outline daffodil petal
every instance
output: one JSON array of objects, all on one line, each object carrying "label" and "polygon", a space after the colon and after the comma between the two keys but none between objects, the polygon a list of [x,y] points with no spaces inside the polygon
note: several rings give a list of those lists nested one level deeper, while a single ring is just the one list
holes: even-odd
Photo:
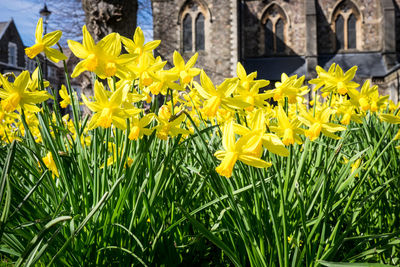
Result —
[{"label": "daffodil petal", "polygon": [[60,39],[62,35],[62,32],[59,30],[46,34],[43,38],[43,42],[45,45],[46,46],[50,47],[56,44]]},{"label": "daffodil petal", "polygon": [[238,160],[239,160],[248,165],[258,168],[266,168],[272,166],[272,164],[256,157],[242,154],[240,156],[239,154]]},{"label": "daffodil petal", "polygon": [[41,17],[38,21],[36,28],[35,34],[36,42],[36,43],[40,43],[42,42],[43,30],[43,20]]},{"label": "daffodil petal", "polygon": [[46,47],[45,49],[45,53],[49,60],[53,61],[53,62],[57,63],[61,60],[65,60],[68,58],[65,55],[58,50],[53,48],[50,48]]},{"label": "daffodil petal", "polygon": [[88,57],[89,55],[89,53],[84,46],[80,43],[72,40],[68,40],[67,42],[69,47],[73,54],[79,58],[84,59]]}]

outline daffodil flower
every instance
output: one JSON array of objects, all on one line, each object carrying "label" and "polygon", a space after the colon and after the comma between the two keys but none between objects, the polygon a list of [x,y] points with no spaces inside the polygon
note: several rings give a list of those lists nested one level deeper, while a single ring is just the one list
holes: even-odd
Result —
[{"label": "daffodil flower", "polygon": [[53,176],[59,177],[59,173],[54,160],[51,152],[48,152],[45,157],[42,158],[42,160],[45,165],[52,173],[53,178],[55,177]]},{"label": "daffodil flower", "polygon": [[324,87],[320,90],[324,93],[328,93],[332,92],[338,93],[344,96],[349,90],[357,88],[359,84],[352,81],[355,75],[357,70],[357,66],[355,66],[350,69],[344,74],[340,66],[333,63],[330,67],[328,71],[325,70],[319,66],[316,67],[316,72],[317,70],[318,77],[309,81],[310,84],[314,84],[318,85],[313,89],[316,90],[323,86]]},{"label": "daffodil flower", "polygon": [[32,59],[42,52],[44,52],[48,59],[56,63],[61,60],[65,60],[68,58],[58,50],[50,47],[53,46],[60,40],[62,33],[60,30],[54,31],[43,36],[43,20],[44,19],[40,18],[37,24],[35,35],[35,44],[32,46],[25,49],[25,52],[28,57]]},{"label": "daffodil flower", "polygon": [[259,168],[266,168],[271,166],[272,164],[265,161],[256,156],[255,157],[255,152],[259,146],[262,136],[262,131],[260,130],[251,132],[243,136],[235,142],[234,128],[233,121],[225,124],[223,131],[223,135],[222,142],[224,150],[220,150],[215,153],[217,159],[221,160],[220,165],[216,167],[216,171],[222,176],[227,178],[231,177],[232,173],[235,164],[238,160],[248,165]]},{"label": "daffodil flower", "polygon": [[127,67],[130,71],[131,76],[126,78],[134,79],[139,78],[139,87],[142,88],[146,86],[150,86],[153,82],[153,77],[154,77],[153,73],[160,70],[164,67],[167,62],[161,60],[161,57],[157,57],[154,61],[149,57],[140,57],[138,61],[139,62],[133,61],[131,61],[127,66]]},{"label": "daffodil flower", "polygon": [[73,78],[78,76],[85,70],[93,72],[101,78],[104,79],[112,76],[125,77],[129,71],[125,66],[128,63],[135,59],[138,55],[134,54],[126,54],[120,55],[121,51],[121,39],[119,33],[111,33],[106,36],[96,44],[84,25],[82,29],[83,35],[83,40],[82,44],[72,40],[68,40],[68,45],[74,55],[83,60],[76,65],[71,77]]},{"label": "daffodil flower", "polygon": [[172,137],[176,136],[180,134],[185,135],[190,133],[190,131],[189,130],[180,128],[181,124],[185,119],[187,115],[181,114],[179,115],[181,116],[172,116],[170,108],[166,105],[164,105],[160,107],[158,115],[156,118],[159,123],[160,124],[155,127],[157,137],[163,140],[167,140],[169,136]]},{"label": "daffodil flower", "polygon": [[0,90],[1,105],[4,111],[9,112],[14,112],[19,106],[24,110],[32,112],[39,112],[40,110],[35,104],[45,101],[51,97],[46,91],[36,91],[32,92],[27,90],[30,79],[28,71],[24,71],[15,79],[14,83],[10,82],[0,74],[0,80],[3,86]]},{"label": "daffodil flower", "polygon": [[144,135],[151,135],[154,129],[146,128],[155,118],[155,114],[151,113],[148,114],[147,114],[141,118],[136,117],[132,117],[130,132],[128,138],[131,140],[135,140],[143,138]]},{"label": "daffodil flower", "polygon": [[238,134],[243,136],[252,132],[257,131],[261,131],[262,135],[257,151],[254,155],[260,157],[262,153],[262,146],[272,153],[282,156],[288,156],[289,152],[284,145],[278,136],[272,133],[266,133],[266,124],[265,113],[262,109],[258,109],[252,113],[249,113],[248,117],[247,124],[249,128],[243,126],[236,123],[234,125],[234,132]]},{"label": "daffodil flower", "polygon": [[[31,78],[27,86],[30,91],[32,91],[32,92],[37,90],[39,86],[39,82],[38,73],[39,68],[37,67],[33,72],[31,76]],[[49,86],[51,84],[48,81],[43,79],[43,84],[45,88]]]},{"label": "daffodil flower", "polygon": [[94,88],[94,96],[96,100],[95,102],[90,102],[83,94],[82,98],[85,103],[89,109],[95,112],[89,123],[89,129],[93,129],[98,127],[109,128],[113,124],[118,128],[123,130],[127,128],[126,121],[127,118],[141,112],[141,110],[136,108],[124,108],[122,104],[123,104],[123,97],[129,92],[122,87],[114,92],[113,92],[109,98],[107,92],[104,88],[103,84],[96,80]]},{"label": "daffodil flower", "polygon": [[61,85],[61,90],[59,92],[60,96],[62,99],[62,101],[60,103],[61,108],[66,108],[71,104],[71,100],[70,95],[69,95],[65,86],[66,85]]},{"label": "daffodil flower", "polygon": [[274,101],[283,102],[285,97],[287,97],[289,103],[293,104],[297,102],[297,98],[302,98],[306,94],[307,94],[309,90],[307,86],[303,86],[303,81],[304,83],[305,75],[299,78],[295,75],[288,77],[284,72],[281,76],[281,81],[275,83],[275,89],[266,92],[266,96],[268,96],[268,98],[273,97]]},{"label": "daffodil flower", "polygon": [[130,54],[134,55],[138,55],[139,58],[145,55],[146,56],[153,57],[152,52],[154,49],[158,47],[161,41],[159,40],[154,40],[147,43],[145,43],[145,40],[143,32],[141,28],[137,27],[136,29],[132,40],[128,38],[121,36],[122,43],[123,43],[126,50]]},{"label": "daffodil flower", "polygon": [[238,87],[237,92],[238,94],[237,99],[243,100],[242,101],[249,104],[249,106],[245,108],[247,112],[248,111],[252,111],[255,107],[259,108],[263,108],[266,104],[266,100],[270,97],[269,94],[265,93],[260,93],[260,88],[262,88],[268,85],[270,81],[264,80],[259,80],[255,82],[254,82],[250,89],[244,90],[246,89],[242,89],[242,87]]},{"label": "daffodil flower", "polygon": [[328,107],[326,107],[316,113],[314,118],[309,112],[303,110],[298,118],[304,124],[310,128],[304,132],[311,141],[315,141],[319,136],[321,132],[326,136],[333,139],[339,139],[341,138],[333,133],[340,131],[345,131],[346,127],[336,124],[329,122],[330,118],[335,112],[334,110]]},{"label": "daffodil flower", "polygon": [[282,141],[284,145],[288,146],[289,145],[293,145],[295,141],[296,143],[301,144],[302,140],[299,135],[304,133],[304,131],[301,127],[300,129],[301,123],[297,118],[297,117],[291,120],[289,118],[281,106],[277,106],[277,125],[275,126],[270,126],[271,131],[275,132],[279,136],[282,138]]},{"label": "daffodil flower", "polygon": [[205,99],[202,110],[207,117],[215,117],[217,112],[220,107],[225,108],[237,108],[241,109],[250,105],[237,98],[231,96],[236,89],[238,82],[237,78],[227,79],[221,84],[215,88],[211,80],[202,69],[200,76],[201,85],[194,81],[195,88],[201,96]]},{"label": "daffodil flower", "polygon": [[185,63],[181,55],[176,51],[174,51],[173,58],[174,67],[170,71],[175,72],[179,75],[181,85],[184,86],[188,84],[192,81],[194,77],[200,74],[200,69],[192,67],[194,66],[196,62],[198,57],[198,53],[196,53],[188,60],[186,64]]},{"label": "daffodil flower", "polygon": [[374,112],[378,111],[381,106],[385,105],[386,102],[389,97],[388,95],[386,96],[381,96],[379,95],[378,86],[376,85],[371,86],[370,84],[370,80],[366,80],[363,85],[360,91],[360,92],[355,89],[349,90],[348,94],[349,94],[351,101],[355,104],[353,105],[359,106],[362,111],[366,111],[370,110],[370,111]]},{"label": "daffodil flower", "polygon": [[[243,66],[239,61],[237,64],[237,76],[239,79],[239,83],[238,88],[240,88],[243,90],[248,91],[256,81],[253,80],[257,77],[257,72],[253,72],[247,75],[247,74]],[[266,80],[261,80],[264,81]],[[268,81],[268,83],[267,86],[269,83]]]},{"label": "daffodil flower", "polygon": [[336,115],[337,117],[341,116],[341,118],[340,123],[344,125],[349,125],[351,121],[357,122],[358,123],[362,123],[361,119],[362,115],[358,113],[356,113],[357,106],[354,105],[351,101],[347,99],[347,97],[342,96],[341,95],[339,99],[335,101],[334,106],[336,110]]},{"label": "daffodil flower", "polygon": [[157,95],[161,93],[162,95],[166,95],[168,89],[172,89],[176,91],[182,91],[184,90],[181,85],[178,84],[173,81],[176,81],[179,77],[176,73],[169,70],[159,70],[155,72],[149,74],[153,77],[153,82],[148,88],[153,95]]}]

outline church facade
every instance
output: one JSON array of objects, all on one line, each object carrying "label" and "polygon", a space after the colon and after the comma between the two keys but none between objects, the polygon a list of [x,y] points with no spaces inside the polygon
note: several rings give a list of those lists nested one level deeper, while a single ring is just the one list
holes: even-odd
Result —
[{"label": "church facade", "polygon": [[236,70],[236,62],[241,61],[248,72],[257,70],[259,78],[267,79],[273,82],[279,80],[282,72],[292,75],[305,75],[307,80],[316,76],[315,67],[319,65],[326,69],[333,63],[338,63],[345,71],[354,65],[358,66],[357,76],[359,80],[372,79],[373,83],[378,84],[382,93],[390,95],[390,99],[398,102],[400,90],[400,7],[400,0],[191,0],[152,0],[154,39],[162,40],[157,52],[171,63],[174,49],[178,51],[187,59],[198,51],[199,57],[197,66],[204,69],[217,84],[225,78],[235,76]]}]

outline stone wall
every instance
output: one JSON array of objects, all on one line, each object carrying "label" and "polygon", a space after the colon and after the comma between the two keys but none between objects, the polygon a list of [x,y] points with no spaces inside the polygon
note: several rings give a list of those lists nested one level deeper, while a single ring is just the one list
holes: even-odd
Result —
[{"label": "stone wall", "polygon": [[[172,63],[172,55],[174,50],[178,50],[186,60],[192,56],[194,52],[183,52],[181,43],[182,35],[179,15],[185,5],[192,1],[207,8],[205,33],[206,49],[199,52],[199,58],[196,66],[205,70],[216,84],[220,83],[224,78],[234,76],[240,52],[241,58],[264,57],[263,31],[261,21],[263,15],[269,6],[273,4],[281,7],[287,19],[285,33],[286,55],[297,55],[306,57],[310,76],[313,72],[318,54],[330,54],[335,53],[335,35],[332,22],[332,16],[335,9],[342,1],[338,0],[315,0],[315,13],[306,10],[306,4],[311,7],[310,3],[305,0],[247,0],[243,1],[229,0],[152,0],[154,21],[154,39],[161,39],[162,43],[157,51],[165,59]],[[394,47],[389,40],[393,40],[390,31],[396,29],[396,51],[400,54],[400,0],[393,0],[394,10],[388,0],[351,0],[360,13],[357,34],[357,49],[343,51],[344,53],[371,52],[382,52],[388,72],[393,65],[387,63],[386,57],[391,51],[388,47]],[[395,72],[391,72],[388,76],[374,79],[375,83],[379,85],[382,92],[390,95],[393,100],[398,100],[398,76],[394,76]],[[316,37],[317,50],[309,41],[309,51],[307,51],[307,35]],[[309,19],[306,27],[306,13]],[[394,13],[395,19],[389,19]],[[385,11],[388,16],[383,16]],[[396,56],[393,51],[392,56]]]},{"label": "stone wall", "polygon": [[[381,16],[381,8],[379,0],[354,0],[352,1],[358,9],[361,15],[360,32],[357,32],[357,47],[362,51],[381,51],[382,47]],[[332,13],[335,11],[335,7],[343,1],[331,0],[317,0],[317,21],[318,53],[331,53],[335,52],[335,38],[334,29],[331,27],[332,23]]]},{"label": "stone wall", "polygon": [[[223,79],[231,76],[232,72],[236,69],[237,55],[237,43],[231,41],[232,37],[237,35],[237,27],[232,27],[233,20],[237,18],[236,11],[233,11],[232,1],[228,0],[192,0],[200,5],[205,6],[208,10],[208,14],[204,14],[206,19],[205,36],[206,47],[204,51],[199,51],[199,58],[196,66],[205,70],[215,83],[221,83]],[[181,10],[189,1],[177,0],[153,0],[152,4],[154,21],[154,39],[159,39],[162,41],[160,47],[156,50],[162,57],[172,63],[172,57],[174,50],[179,51],[187,61],[195,52],[183,52],[181,41],[181,26],[179,14]],[[232,57],[236,59],[231,61]]]}]

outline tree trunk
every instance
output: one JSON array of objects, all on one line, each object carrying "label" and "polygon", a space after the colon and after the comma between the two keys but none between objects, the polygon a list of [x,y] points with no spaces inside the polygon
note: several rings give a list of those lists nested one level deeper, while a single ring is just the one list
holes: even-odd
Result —
[{"label": "tree trunk", "polygon": [[92,35],[95,40],[98,41],[111,32],[116,32],[128,38],[132,38],[136,27],[137,18],[138,2],[137,0],[82,0],[82,6],[85,13],[87,29]]}]

